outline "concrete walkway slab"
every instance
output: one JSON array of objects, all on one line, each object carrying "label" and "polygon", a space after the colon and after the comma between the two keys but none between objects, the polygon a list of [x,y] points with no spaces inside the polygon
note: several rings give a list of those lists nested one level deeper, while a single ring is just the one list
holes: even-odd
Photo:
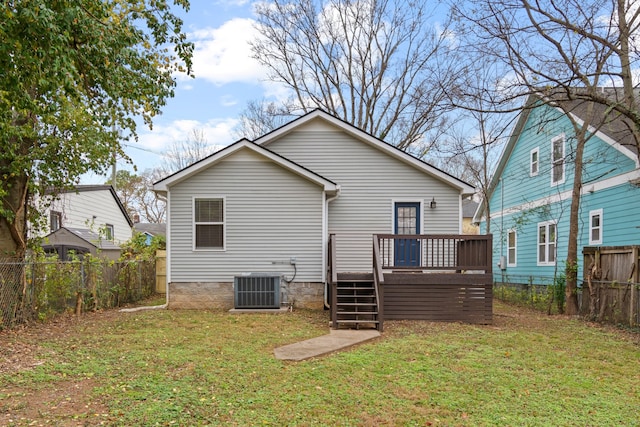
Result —
[{"label": "concrete walkway slab", "polygon": [[374,339],[380,336],[380,332],[372,329],[362,330],[337,330],[331,329],[329,334],[300,342],[279,347],[274,350],[275,357],[280,360],[284,360],[299,361],[323,355]]}]

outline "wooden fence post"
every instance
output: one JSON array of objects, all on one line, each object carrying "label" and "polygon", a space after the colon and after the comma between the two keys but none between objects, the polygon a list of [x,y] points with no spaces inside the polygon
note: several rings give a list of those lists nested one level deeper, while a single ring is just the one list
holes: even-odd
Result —
[{"label": "wooden fence post", "polygon": [[631,289],[630,300],[629,319],[629,323],[630,327],[634,327],[636,323],[637,316],[638,314],[636,310],[636,295],[639,289],[640,278],[638,262],[640,262],[640,251],[638,247],[634,247],[632,251],[632,268],[631,273],[629,278],[630,282]]}]

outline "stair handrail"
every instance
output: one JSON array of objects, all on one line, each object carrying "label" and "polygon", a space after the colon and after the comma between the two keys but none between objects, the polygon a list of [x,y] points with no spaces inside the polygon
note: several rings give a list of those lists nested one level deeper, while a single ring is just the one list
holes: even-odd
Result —
[{"label": "stair handrail", "polygon": [[378,329],[381,333],[383,331],[384,309],[383,295],[384,275],[382,268],[382,262],[380,256],[379,240],[377,235],[373,234],[373,239],[373,279],[374,289],[376,297],[378,316]]},{"label": "stair handrail", "polygon": [[328,252],[329,282],[331,293],[330,311],[331,315],[331,324],[333,329],[338,329],[337,316],[337,285],[338,279],[337,279],[336,256],[336,249],[335,234],[330,234],[329,239]]}]

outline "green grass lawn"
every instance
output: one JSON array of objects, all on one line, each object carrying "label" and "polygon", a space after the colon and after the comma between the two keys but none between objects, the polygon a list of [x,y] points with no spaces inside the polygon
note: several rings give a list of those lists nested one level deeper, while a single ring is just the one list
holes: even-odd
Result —
[{"label": "green grass lawn", "polygon": [[282,315],[258,314],[231,315],[225,312],[156,310],[133,313],[103,312],[59,325],[39,326],[36,332],[0,333],[0,342],[28,352],[28,367],[0,370],[0,425],[134,425],[347,426],[504,426],[640,426],[640,347],[638,337],[563,317],[545,315],[496,303],[494,324],[485,326],[421,322],[386,322],[382,338],[343,352],[301,362],[285,362],[274,359],[273,348],[328,333],[328,313],[299,311]]}]

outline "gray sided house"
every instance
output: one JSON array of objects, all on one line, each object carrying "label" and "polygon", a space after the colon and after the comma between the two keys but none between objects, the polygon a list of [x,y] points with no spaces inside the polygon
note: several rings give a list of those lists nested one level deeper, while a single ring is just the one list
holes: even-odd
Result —
[{"label": "gray sided house", "polygon": [[335,239],[336,273],[372,273],[372,235],[377,234],[460,234],[462,229],[462,196],[473,193],[473,187],[414,157],[320,110],[316,110],[252,142],[243,139],[156,183],[153,190],[167,196],[167,301],[170,308],[230,308],[238,305],[239,290],[247,278],[262,278],[280,283],[280,294],[273,303],[320,309],[326,300],[330,238]]},{"label": "gray sided house", "polygon": [[[79,185],[71,189],[60,191],[55,198],[50,199],[50,204],[44,203],[43,213],[49,220],[49,232],[54,232],[62,227],[81,229],[88,229],[95,233],[101,234],[101,238],[117,244],[121,244],[131,239],[133,223],[112,185]],[[39,237],[36,233],[30,237]],[[52,196],[45,196],[46,200]]]},{"label": "gray sided house", "polygon": [[48,218],[48,230],[36,229],[32,227],[29,232],[31,239],[41,239],[41,246],[49,253],[58,253],[60,259],[67,260],[72,252],[78,255],[89,253],[110,259],[117,259],[120,254],[120,245],[132,238],[132,221],[113,187],[109,185],[79,185],[71,189],[59,191],[55,197],[50,193],[35,203],[41,207],[44,218]]}]

